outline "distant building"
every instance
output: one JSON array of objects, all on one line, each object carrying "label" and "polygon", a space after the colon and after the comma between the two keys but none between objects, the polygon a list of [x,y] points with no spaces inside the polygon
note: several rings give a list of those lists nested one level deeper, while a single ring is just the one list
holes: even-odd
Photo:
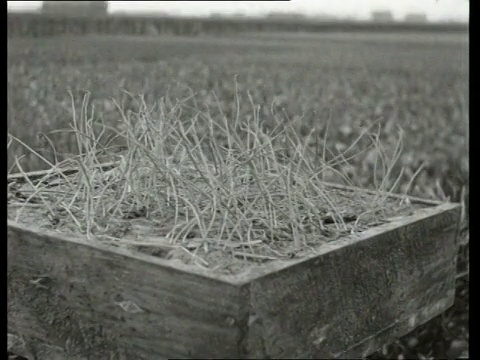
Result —
[{"label": "distant building", "polygon": [[374,22],[393,22],[394,20],[393,14],[389,11],[374,11],[373,13],[372,11],[371,17]]},{"label": "distant building", "polygon": [[409,13],[408,15],[407,13],[404,19],[405,22],[414,23],[424,23],[428,22],[428,20],[426,14],[422,13]]},{"label": "distant building", "polygon": [[108,13],[108,1],[43,1],[42,9],[42,13],[49,14],[65,15],[86,16],[106,16]]}]

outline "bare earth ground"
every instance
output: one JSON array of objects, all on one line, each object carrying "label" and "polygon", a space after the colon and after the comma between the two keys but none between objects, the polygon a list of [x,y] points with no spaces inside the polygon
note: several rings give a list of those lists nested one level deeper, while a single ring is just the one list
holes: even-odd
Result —
[{"label": "bare earth ground", "polygon": [[[176,37],[144,38],[91,37],[24,40],[9,40],[8,45],[8,120],[9,131],[47,156],[51,156],[51,147],[38,133],[50,134],[59,154],[73,154],[72,140],[49,132],[67,127],[71,119],[71,100],[65,88],[71,89],[79,112],[84,91],[91,91],[90,99],[100,114],[108,121],[117,121],[118,114],[111,110],[110,97],[118,99],[124,107],[134,110],[136,105],[124,96],[123,88],[135,94],[144,93],[148,100],[155,100],[167,93],[181,98],[192,90],[206,97],[212,90],[228,112],[234,90],[233,79],[236,75],[243,89],[249,89],[255,102],[263,105],[266,110],[260,114],[267,117],[273,102],[278,111],[284,110],[291,117],[302,115],[306,130],[314,126],[325,126],[326,120],[330,120],[328,147],[344,149],[358,134],[361,128],[375,119],[381,119],[382,131],[387,142],[396,137],[396,125],[401,125],[405,132],[404,155],[397,167],[405,167],[405,184],[424,161],[424,170],[415,182],[412,194],[423,197],[449,196],[451,200],[460,201],[462,186],[468,191],[468,155],[466,146],[468,130],[468,43],[466,36],[451,35],[419,36],[362,34],[361,39],[341,34],[292,35],[276,34],[267,36],[246,35],[218,40],[210,37],[192,39]],[[449,311],[370,357],[375,359],[408,358],[458,358],[468,354],[468,276],[458,281],[456,304]],[[366,187],[372,187],[372,165],[367,154],[357,159],[354,168],[341,169]],[[21,160],[25,170],[34,170],[44,167],[34,156],[28,155]],[[14,144],[9,150],[9,165],[13,164],[14,156],[25,155],[24,147]],[[252,109],[245,95],[246,113]],[[171,86],[179,83],[191,87],[187,88]]]}]

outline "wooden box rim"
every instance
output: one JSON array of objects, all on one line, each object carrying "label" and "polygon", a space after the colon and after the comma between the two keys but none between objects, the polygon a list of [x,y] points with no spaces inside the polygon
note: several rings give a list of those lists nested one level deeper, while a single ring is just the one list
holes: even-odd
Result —
[{"label": "wooden box rim", "polygon": [[21,224],[12,220],[8,220],[7,224],[8,228],[13,228],[27,233],[30,232],[45,236],[55,241],[62,241],[72,243],[81,246],[87,246],[101,252],[108,253],[114,253],[121,256],[149,263],[156,266],[166,267],[173,271],[186,272],[231,285],[240,287],[260,278],[323,255],[327,253],[352,244],[368,240],[387,232],[392,231],[398,228],[456,208],[460,207],[460,204],[454,203],[445,203],[437,206],[414,211],[416,212],[412,215],[403,217],[385,224],[373,227],[363,232],[359,235],[349,235],[328,243],[322,244],[316,247],[316,252],[298,259],[282,260],[274,260],[258,266],[252,269],[247,269],[239,274],[231,275],[218,273],[178,262],[127,250],[120,248],[116,248],[104,245],[99,242],[90,242],[83,240],[82,236],[75,234],[70,234],[41,229],[35,226]]}]

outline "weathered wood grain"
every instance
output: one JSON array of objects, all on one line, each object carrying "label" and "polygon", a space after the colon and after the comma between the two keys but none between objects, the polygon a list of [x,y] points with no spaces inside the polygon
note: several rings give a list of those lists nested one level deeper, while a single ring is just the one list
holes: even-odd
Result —
[{"label": "weathered wood grain", "polygon": [[251,324],[246,342],[250,356],[256,358],[335,358],[349,358],[363,356],[373,352],[384,344],[394,340],[449,308],[454,302],[456,255],[456,235],[460,210],[458,206],[447,204],[436,208],[423,210],[415,216],[370,230],[357,239],[351,238],[333,245],[322,253],[292,265],[274,263],[263,275],[250,282],[249,291]]},{"label": "weathered wood grain", "polygon": [[403,335],[445,310],[453,304],[457,247],[456,236],[461,206],[454,204],[445,204],[418,211],[415,215],[368,230],[360,236],[351,236],[321,247],[304,259],[270,262],[261,267],[235,276],[219,275],[185,266],[179,263],[92,244],[8,222],[8,332],[22,336],[39,360],[50,358],[39,354],[39,344],[45,344],[73,359],[247,358],[346,358],[362,356]]},{"label": "weathered wood grain", "polygon": [[193,358],[236,358],[243,354],[237,345],[244,334],[242,320],[247,318],[241,287],[177,269],[172,266],[162,266],[152,260],[143,261],[141,256],[133,257],[66,239],[45,234],[9,223],[8,230],[8,332],[32,339],[39,339],[50,345],[64,348],[70,357],[79,356],[100,359],[118,358],[135,359],[156,359],[164,357]]}]

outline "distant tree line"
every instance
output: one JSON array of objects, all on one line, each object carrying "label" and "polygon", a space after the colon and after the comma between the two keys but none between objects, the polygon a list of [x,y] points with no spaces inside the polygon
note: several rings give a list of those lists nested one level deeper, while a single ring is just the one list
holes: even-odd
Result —
[{"label": "distant tree line", "polygon": [[279,31],[284,32],[360,31],[435,31],[468,32],[468,25],[459,23],[446,23],[442,24],[419,22],[406,22],[374,21],[370,22],[350,21],[320,21],[312,19],[303,19],[251,18],[245,17],[223,18],[191,18],[139,16],[108,16],[102,12],[97,12],[93,15],[85,16],[85,14],[61,14],[44,12],[46,13],[8,13],[7,18],[8,37],[17,37],[21,36],[34,37],[52,36],[70,34],[113,34],[136,35],[168,34],[185,35],[218,34],[234,33],[251,31],[260,32],[264,31],[275,32]]}]

